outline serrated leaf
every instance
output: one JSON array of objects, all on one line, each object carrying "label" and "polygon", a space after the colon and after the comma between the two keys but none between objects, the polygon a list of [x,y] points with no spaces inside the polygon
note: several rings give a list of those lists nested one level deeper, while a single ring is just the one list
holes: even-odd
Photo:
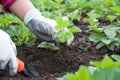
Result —
[{"label": "serrated leaf", "polygon": [[111,57],[117,61],[119,61],[120,63],[120,56],[118,55],[112,55]]},{"label": "serrated leaf", "polygon": [[106,69],[114,67],[120,67],[120,62],[117,62],[117,63],[112,60],[108,55],[105,55],[104,59],[100,62],[101,61],[95,61],[90,63],[90,64],[95,66],[96,67],[100,69]]},{"label": "serrated leaf", "polygon": [[89,69],[85,66],[80,66],[79,70],[75,73],[77,79],[80,80],[78,79],[83,80],[90,80],[90,74]]},{"label": "serrated leaf", "polygon": [[61,38],[59,37],[63,37],[65,33],[61,32],[57,32],[56,35],[56,37]]},{"label": "serrated leaf", "polygon": [[81,32],[83,31],[79,28],[77,27],[73,27],[68,30],[73,33],[77,32]]},{"label": "serrated leaf", "polygon": [[120,13],[120,6],[116,6],[114,7],[109,8],[112,10],[112,11]]},{"label": "serrated leaf", "polygon": [[62,17],[57,17],[56,19],[56,23],[57,22],[59,26],[63,27],[63,21]]},{"label": "serrated leaf", "polygon": [[56,51],[54,50],[59,50],[59,47],[56,46],[55,43],[43,42],[39,44],[38,47],[48,49],[50,49]]},{"label": "serrated leaf", "polygon": [[108,15],[107,17],[110,22],[111,20],[111,22],[116,19],[116,16],[112,15]]},{"label": "serrated leaf", "polygon": [[65,35],[67,39],[70,39],[74,37],[73,33],[70,32],[66,32]]},{"label": "serrated leaf", "polygon": [[101,40],[103,41],[102,42],[107,45],[109,45],[112,41],[105,38]]},{"label": "serrated leaf", "polygon": [[101,42],[97,44],[96,49],[99,49],[103,47],[104,46],[106,45],[102,42]]},{"label": "serrated leaf", "polygon": [[116,32],[116,28],[114,27],[109,27],[105,29],[104,32],[109,39],[111,39],[115,37],[117,33]]},{"label": "serrated leaf", "polygon": [[98,14],[93,11],[89,12],[91,13],[87,13],[87,14],[90,18],[95,19],[100,17],[100,14]]},{"label": "serrated leaf", "polygon": [[104,38],[105,38],[104,34],[95,32],[94,34],[93,32],[93,34],[89,36],[89,40],[94,42],[98,42],[102,40]]},{"label": "serrated leaf", "polygon": [[68,39],[64,36],[59,38],[60,42],[65,43],[67,40]]},{"label": "serrated leaf", "polygon": [[68,17],[72,20],[77,20],[78,17],[79,19],[81,18],[77,16],[79,12],[78,8],[77,10],[74,11],[68,14]]},{"label": "serrated leaf", "polygon": [[55,28],[56,31],[58,32],[62,30],[64,28],[59,25],[56,25]]},{"label": "serrated leaf", "polygon": [[63,43],[66,42],[67,39],[65,33],[61,32],[57,32],[59,33],[56,33],[56,36],[60,41],[61,42]]}]

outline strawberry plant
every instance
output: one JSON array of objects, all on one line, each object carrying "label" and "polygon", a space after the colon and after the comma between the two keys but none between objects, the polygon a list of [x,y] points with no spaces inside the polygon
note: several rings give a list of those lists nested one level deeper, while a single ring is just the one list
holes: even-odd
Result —
[{"label": "strawberry plant", "polygon": [[120,39],[119,35],[120,27],[108,26],[104,26],[104,27],[102,32],[96,32],[92,34],[89,38],[89,40],[93,41],[94,42],[98,43],[96,47],[98,49],[104,46],[107,46],[108,49],[113,50],[120,48],[120,43],[119,39]]},{"label": "strawberry plant", "polygon": [[64,43],[65,42],[69,39],[75,38],[74,37],[73,33],[77,32],[81,32],[81,29],[76,27],[71,23],[70,24],[70,20],[66,17],[60,18],[62,17],[58,17],[57,19],[56,17],[56,20],[58,24],[58,25],[55,26],[56,32],[57,32],[56,35],[57,39],[58,38],[60,42]]},{"label": "strawberry plant", "polygon": [[1,24],[0,22],[0,28],[3,29],[7,27],[13,22],[14,22],[14,19],[12,15],[4,14],[6,15],[0,15],[0,20]]},{"label": "strawberry plant", "polygon": [[[63,43],[67,42],[68,38],[69,39],[75,38],[74,37],[73,33],[77,32],[81,32],[81,29],[77,27],[76,27],[71,23],[73,22],[69,22],[71,21],[66,17],[61,18],[63,17],[57,17],[59,18],[56,18],[56,20],[58,24],[55,26],[56,34],[55,36],[58,38],[61,43]],[[60,48],[53,43],[43,42],[39,44],[38,47],[47,49],[56,50],[60,50],[58,49]]]},{"label": "strawberry plant", "polygon": [[[109,21],[110,23],[110,24],[106,26],[110,26],[115,27],[117,26],[117,29],[120,25],[120,9],[119,11],[120,5],[119,6],[120,2],[119,0],[111,0],[113,1],[105,0],[83,0],[62,0],[40,0],[42,1],[36,0],[37,1],[31,0],[33,3],[40,11],[44,16],[54,19],[58,24],[56,25],[56,29],[57,33],[56,36],[62,43],[66,42],[66,40],[74,37],[73,33],[77,32],[81,32],[81,30],[79,28],[75,27],[72,21],[75,20],[80,20],[80,18],[84,18],[85,16],[85,22],[86,20],[89,24],[88,28],[94,33],[88,38],[92,41],[98,43],[98,45],[96,46],[98,49],[104,46],[107,46],[109,49],[114,50],[116,47],[116,45],[118,49],[119,47],[119,28],[117,31],[114,27],[114,30],[112,31],[113,28],[111,28],[109,27],[112,32],[115,33],[112,35],[116,35],[114,37],[114,39],[109,38],[108,33],[109,35],[109,29],[105,26],[100,26],[99,18],[100,20],[100,18],[104,18],[104,19]],[[0,24],[1,25],[4,30],[6,28],[3,26],[7,26],[9,25],[8,23],[14,22],[14,19],[10,17],[10,18],[5,14],[6,19],[2,18],[0,18],[0,21],[4,22],[2,23],[4,24]],[[68,20],[65,20],[61,17],[65,16],[68,17]],[[29,30],[27,34],[26,32],[26,36],[29,32],[30,35]],[[99,34],[99,37],[95,37],[96,35],[98,36]],[[25,40],[22,40],[22,44],[23,42]],[[20,25],[22,24],[18,22]],[[22,34],[24,33],[19,33]],[[21,40],[20,41],[21,43]]]},{"label": "strawberry plant", "polygon": [[[39,1],[39,6],[38,3],[37,5],[44,16],[51,18],[57,21],[58,25],[56,27],[57,34],[56,35],[60,41],[64,43],[68,39],[73,37],[74,29],[76,33],[76,28],[77,27],[73,27],[74,25],[72,21],[75,20],[80,20],[80,18],[85,18],[83,19],[89,23],[88,28],[90,28],[88,29],[94,33],[89,37],[89,41],[90,40],[94,42],[98,44],[97,45],[96,48],[98,49],[104,47],[105,45],[108,49],[113,50],[116,48],[117,50],[120,46],[119,35],[119,31],[120,21],[119,23],[120,17],[120,12],[119,8],[120,8],[119,4],[120,4],[119,0],[110,0],[112,1],[106,0],[83,0],[85,1],[81,0],[51,0],[40,0],[42,1],[37,0]],[[104,26],[100,26],[101,23],[98,21],[102,18],[110,22],[109,25]],[[62,17],[63,16],[67,16],[69,18],[68,21],[63,20]],[[110,35],[112,35],[112,38],[110,38]],[[64,30],[68,30],[66,31],[64,33]],[[80,31],[77,31],[78,32],[82,31],[78,29]],[[33,1],[34,2],[35,4],[35,1]],[[72,30],[73,32],[70,31]],[[117,29],[119,30],[116,30]]]},{"label": "strawberry plant", "polygon": [[[61,78],[57,78],[57,80],[119,80],[120,76],[119,77],[120,73],[120,62],[117,60],[120,60],[120,56],[116,55],[111,56],[113,57],[113,59],[106,55],[102,61],[93,61],[89,63],[93,66],[87,66],[89,67],[81,65],[77,72],[73,73],[68,73]],[[116,61],[112,60],[114,59],[118,61]]]},{"label": "strawberry plant", "polygon": [[33,45],[36,40],[36,37],[31,33],[27,27],[18,25],[19,26],[11,26],[9,29],[5,30],[11,37],[16,44],[17,46],[24,45]]},{"label": "strawberry plant", "polygon": [[[98,3],[104,3],[100,5],[103,5],[99,7],[102,7],[100,8],[94,9],[93,7],[93,10],[87,13],[87,16],[89,16],[85,18],[85,22],[86,20],[89,24],[88,29],[89,27],[89,31],[90,29],[93,33],[89,38],[89,40],[94,42],[97,43],[98,43],[96,47],[98,49],[104,46],[106,46],[108,49],[113,50],[120,48],[119,37],[119,19],[120,13],[119,15],[119,10],[118,10],[119,8],[118,3],[117,5],[116,0],[111,0],[113,1],[106,0],[104,1],[100,0],[102,1],[98,1]],[[99,19],[102,18],[104,17],[104,19],[108,21],[109,23],[110,21],[109,25],[104,26],[100,26],[100,24]],[[101,11],[98,11],[99,10]]]},{"label": "strawberry plant", "polygon": [[0,17],[0,21],[2,22],[0,25],[1,29],[2,29],[10,35],[13,40],[16,44],[17,46],[24,45],[22,44],[26,45],[30,45],[34,44],[34,43],[36,39],[36,38],[30,31],[22,22],[22,21],[17,18],[14,16],[9,14],[5,14],[5,15],[2,16],[4,17]]},{"label": "strawberry plant", "polygon": [[88,18],[85,18],[85,19],[89,24],[89,26],[88,26],[90,30],[92,30],[96,32],[101,32],[102,30],[102,28],[98,28],[98,25],[101,23],[98,22],[98,18],[102,17],[98,14],[93,11],[95,10],[92,11],[88,13],[87,12]]}]

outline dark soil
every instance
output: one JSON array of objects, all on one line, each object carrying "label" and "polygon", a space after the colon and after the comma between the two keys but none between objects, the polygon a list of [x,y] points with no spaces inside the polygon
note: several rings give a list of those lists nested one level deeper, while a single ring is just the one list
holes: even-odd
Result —
[{"label": "dark soil", "polygon": [[[78,26],[79,27],[83,30],[82,33],[77,33],[75,34],[75,38],[71,46],[70,47],[66,46],[63,44],[60,45],[60,50],[58,51],[54,51],[43,49],[37,47],[39,41],[36,42],[36,45],[29,47],[25,46],[17,47],[18,51],[18,57],[27,63],[28,63],[35,67],[37,71],[41,74],[41,79],[38,80],[55,80],[56,77],[60,77],[67,73],[68,72],[76,72],[80,65],[89,65],[89,62],[92,60],[101,60],[105,54],[112,54],[117,52],[114,52],[107,50],[109,49],[103,48],[98,50],[95,48],[95,44],[91,42],[88,39],[89,34],[90,36],[90,32],[88,32],[87,25],[86,23],[81,21]],[[35,80],[31,78],[30,78],[23,74],[17,74],[16,76],[10,77],[8,73],[8,69],[4,70],[6,71],[0,71],[0,75],[7,80]],[[74,23],[77,24],[79,23]],[[1,80],[3,80],[2,78]]]}]

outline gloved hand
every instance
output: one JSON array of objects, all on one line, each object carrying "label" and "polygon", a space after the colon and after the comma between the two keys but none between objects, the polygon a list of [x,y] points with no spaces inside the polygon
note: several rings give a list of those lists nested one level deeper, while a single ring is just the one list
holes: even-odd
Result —
[{"label": "gloved hand", "polygon": [[[24,18],[24,22],[30,29],[34,34],[43,40],[51,42],[58,42],[59,44],[59,40],[55,37],[56,30],[54,28],[57,23],[55,23],[57,22],[51,19],[47,18],[46,18],[40,14],[42,13],[38,12],[40,11],[36,9],[33,9],[31,10],[26,14]],[[70,45],[74,38],[67,40],[67,45]],[[64,30],[67,31],[69,30]]]},{"label": "gloved hand", "polygon": [[8,34],[1,30],[0,31],[0,69],[5,69],[7,65],[8,67],[9,65],[9,74],[11,75],[15,75],[17,72],[18,67],[18,63],[16,58],[16,54],[17,54],[16,48],[14,44],[10,38]]}]

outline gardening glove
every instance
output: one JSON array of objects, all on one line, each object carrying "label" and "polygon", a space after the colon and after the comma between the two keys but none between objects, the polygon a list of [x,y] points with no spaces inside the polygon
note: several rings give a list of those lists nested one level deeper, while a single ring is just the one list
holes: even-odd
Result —
[{"label": "gardening glove", "polygon": [[[54,42],[59,43],[59,40],[55,37],[56,31],[54,28],[57,23],[55,23],[57,22],[51,19],[47,18],[46,18],[40,14],[42,13],[38,12],[40,11],[36,9],[33,9],[31,10],[26,14],[24,18],[24,22],[30,29],[34,34],[43,40],[51,42]],[[74,38],[67,40],[67,45],[70,45]],[[62,31],[69,31],[65,29],[65,30]]]},{"label": "gardening glove", "polygon": [[10,38],[8,34],[1,30],[0,31],[0,69],[5,69],[7,65],[8,67],[9,65],[9,74],[11,75],[15,75],[17,72],[18,67],[18,63],[16,57],[17,52],[16,49],[15,45]]}]

